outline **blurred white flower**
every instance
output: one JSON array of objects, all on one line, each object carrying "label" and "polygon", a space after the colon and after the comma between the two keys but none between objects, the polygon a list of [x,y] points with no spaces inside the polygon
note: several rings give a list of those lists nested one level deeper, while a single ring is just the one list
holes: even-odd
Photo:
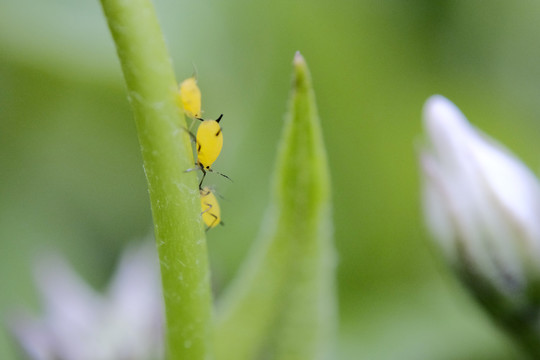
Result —
[{"label": "blurred white flower", "polygon": [[474,280],[482,280],[497,292],[513,302],[524,300],[531,285],[537,286],[537,282],[540,277],[540,184],[532,172],[518,159],[504,147],[469,124],[457,107],[444,97],[435,94],[426,103],[424,109],[424,125],[429,144],[422,149],[420,157],[424,186],[423,190],[425,215],[428,226],[449,260],[460,273]]},{"label": "blurred white flower", "polygon": [[105,294],[100,294],[91,289],[60,257],[48,258],[39,265],[36,272],[37,282],[44,301],[45,312],[43,318],[37,319],[28,316],[17,318],[12,324],[12,330],[24,350],[31,359],[42,360],[138,360],[161,359],[163,354],[164,311],[163,307],[157,257],[152,245],[146,244],[142,246],[128,248],[123,254],[115,274]]}]

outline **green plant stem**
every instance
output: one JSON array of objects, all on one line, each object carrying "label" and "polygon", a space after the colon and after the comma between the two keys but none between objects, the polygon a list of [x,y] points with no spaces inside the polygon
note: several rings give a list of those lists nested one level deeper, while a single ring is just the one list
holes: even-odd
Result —
[{"label": "green plant stem", "polygon": [[332,359],[332,342],[336,323],[334,276],[335,257],[332,239],[332,221],[329,170],[309,72],[303,57],[298,52],[294,60],[294,74],[289,107],[275,170],[272,200],[259,238],[234,282],[229,288],[218,308],[215,337],[216,356],[221,360],[284,359]]},{"label": "green plant stem", "polygon": [[127,86],[128,96],[134,112],[149,191],[162,276],[167,326],[166,332],[167,358],[173,360],[194,360],[210,358],[211,308],[211,297],[206,242],[200,216],[201,207],[195,172],[185,173],[186,169],[193,167],[193,156],[188,135],[183,129],[185,121],[175,101],[177,85],[171,63],[153,7],[149,0],[100,0],[115,42]]}]

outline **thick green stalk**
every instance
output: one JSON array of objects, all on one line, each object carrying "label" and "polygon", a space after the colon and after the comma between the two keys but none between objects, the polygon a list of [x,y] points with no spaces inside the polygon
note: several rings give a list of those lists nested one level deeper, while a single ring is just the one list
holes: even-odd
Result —
[{"label": "thick green stalk", "polygon": [[171,63],[153,7],[149,0],[100,0],[115,42],[127,86],[129,98],[134,112],[148,185],[160,261],[166,311],[167,331],[167,358],[173,360],[194,360],[210,358],[211,300],[206,243],[200,217],[201,207],[195,172],[185,173],[186,169],[193,167],[193,157],[189,137],[183,129],[185,121],[175,102],[177,85]]},{"label": "thick green stalk", "polygon": [[294,61],[294,75],[289,107],[275,172],[272,201],[267,214],[260,237],[235,281],[228,290],[218,309],[215,337],[216,355],[221,360],[284,359],[332,359],[331,345],[336,322],[334,276],[335,257],[332,239],[332,225],[330,183],[328,165],[309,72],[303,57],[297,52]]}]

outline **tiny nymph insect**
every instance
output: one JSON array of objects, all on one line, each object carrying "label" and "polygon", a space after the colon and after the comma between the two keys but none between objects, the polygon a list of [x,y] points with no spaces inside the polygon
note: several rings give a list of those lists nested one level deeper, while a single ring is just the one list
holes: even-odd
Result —
[{"label": "tiny nymph insect", "polygon": [[191,77],[186,79],[179,85],[178,98],[179,103],[184,111],[188,117],[193,118],[201,118],[201,92],[197,84],[196,76]]},{"label": "tiny nymph insect", "polygon": [[209,187],[205,187],[201,189],[200,188],[201,206],[202,210],[201,215],[203,220],[207,227],[206,231],[218,225],[223,225],[223,222],[221,220],[221,216],[219,204],[216,197]]}]

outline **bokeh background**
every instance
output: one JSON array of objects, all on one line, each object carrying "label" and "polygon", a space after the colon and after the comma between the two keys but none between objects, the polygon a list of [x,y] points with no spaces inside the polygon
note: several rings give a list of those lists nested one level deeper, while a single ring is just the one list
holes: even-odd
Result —
[{"label": "bokeh background", "polygon": [[[214,284],[218,295],[234,274],[255,237],[269,196],[268,189],[289,89],[292,55],[300,49],[311,68],[333,179],[335,238],[340,257],[338,275],[341,319],[339,342],[340,359],[406,360],[523,359],[523,354],[498,330],[451,276],[428,238],[422,221],[419,196],[420,184],[415,149],[422,143],[421,110],[426,97],[439,92],[454,101],[476,125],[503,142],[536,170],[540,166],[538,159],[540,131],[540,6],[537,2],[413,0],[361,0],[190,1],[154,0],[179,80],[191,75],[195,65],[203,95],[204,117],[213,118],[224,112],[225,147],[214,167],[235,179],[233,184],[211,174],[208,179],[226,199],[221,202],[225,225],[208,234]],[[4,322],[20,307],[39,312],[39,299],[33,281],[33,265],[44,252],[61,252],[97,290],[105,287],[121,250],[128,242],[143,240],[151,231],[151,214],[135,129],[115,51],[98,1],[21,0],[0,2],[0,312]],[[0,359],[17,359],[15,348],[6,330],[0,332]]]}]

